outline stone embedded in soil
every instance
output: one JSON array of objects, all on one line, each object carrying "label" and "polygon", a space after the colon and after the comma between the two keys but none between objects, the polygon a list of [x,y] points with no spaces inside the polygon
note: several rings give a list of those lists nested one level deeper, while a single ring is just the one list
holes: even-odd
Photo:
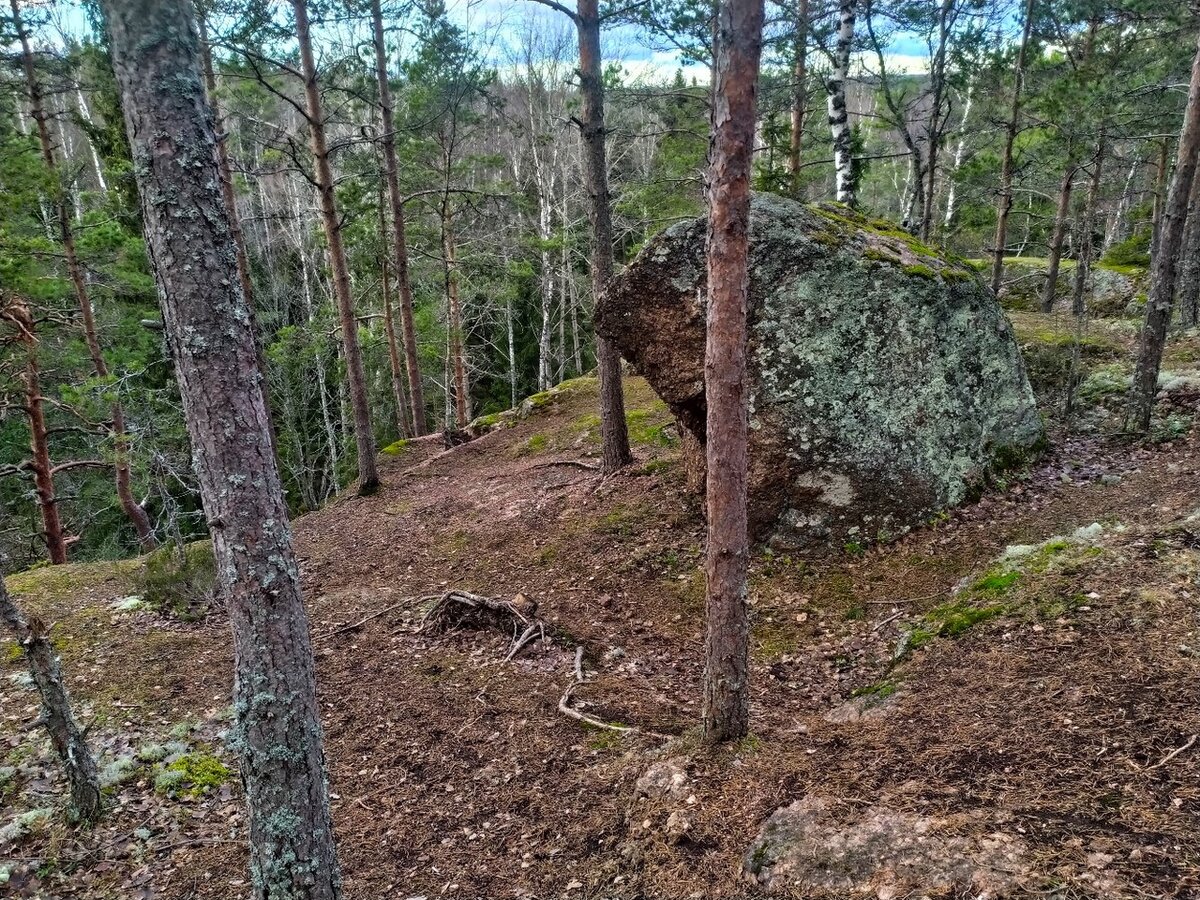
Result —
[{"label": "stone embedded in soil", "polygon": [[[973,272],[880,222],[867,220],[841,208],[818,209],[760,193],[752,205],[749,303],[750,473],[750,525],[754,536],[780,547],[872,541],[902,531],[967,498],[989,470],[1010,463],[1043,442],[1043,430],[1013,332],[994,297]],[[596,328],[630,359],[679,420],[692,484],[703,484],[705,297],[704,219],[677,225],[658,236],[612,284],[596,308]]]},{"label": "stone embedded in soil", "polygon": [[685,769],[677,761],[668,759],[655,762],[637,779],[635,790],[637,795],[655,799],[668,796],[681,797],[686,791],[688,779]]},{"label": "stone embedded in soil", "polygon": [[1018,837],[997,832],[974,834],[983,824],[967,813],[945,818],[926,817],[877,805],[855,815],[853,807],[811,795],[773,813],[743,860],[743,876],[769,893],[793,894],[799,890],[822,890],[839,894],[874,895],[882,900],[916,894],[946,894],[971,890],[973,896],[1006,897],[1022,887],[1028,868],[1025,858],[1029,850]]}]

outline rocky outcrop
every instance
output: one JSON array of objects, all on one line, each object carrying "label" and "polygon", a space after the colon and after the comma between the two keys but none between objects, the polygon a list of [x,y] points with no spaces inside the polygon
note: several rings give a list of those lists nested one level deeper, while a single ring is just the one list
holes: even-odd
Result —
[{"label": "rocky outcrop", "polygon": [[770,894],[820,893],[824,896],[873,896],[883,900],[913,896],[975,896],[996,898],[1017,893],[1029,871],[1028,848],[1018,836],[993,831],[979,815],[962,814],[941,818],[876,805],[858,813],[834,801],[809,796],[775,812],[765,824],[743,862],[744,877]]},{"label": "rocky outcrop", "polygon": [[[1010,326],[994,298],[968,267],[947,259],[886,222],[862,218],[841,207],[811,208],[775,196],[757,195],[752,206],[749,369],[751,399],[750,523],[753,535],[780,546],[867,541],[898,533],[963,500],[992,470],[1026,454],[1043,440],[1042,426]],[[656,237],[610,287],[596,308],[596,330],[613,341],[670,407],[689,436],[691,475],[701,466],[705,424],[703,367],[705,334],[705,221],[683,223]]]}]

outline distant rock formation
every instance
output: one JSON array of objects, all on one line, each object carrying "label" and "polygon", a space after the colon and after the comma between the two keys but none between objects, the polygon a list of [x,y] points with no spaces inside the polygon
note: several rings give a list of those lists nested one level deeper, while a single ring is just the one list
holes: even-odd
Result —
[{"label": "distant rock formation", "polygon": [[[897,534],[964,500],[991,472],[1025,457],[1043,442],[1043,428],[1012,331],[996,300],[970,269],[925,246],[889,222],[867,219],[839,206],[809,207],[773,195],[756,195],[752,208],[750,310],[750,523],[753,536],[781,547],[872,540]],[[690,475],[703,484],[705,300],[704,219],[679,224],[655,238],[613,283],[596,307],[596,331],[615,341],[681,422]]]}]

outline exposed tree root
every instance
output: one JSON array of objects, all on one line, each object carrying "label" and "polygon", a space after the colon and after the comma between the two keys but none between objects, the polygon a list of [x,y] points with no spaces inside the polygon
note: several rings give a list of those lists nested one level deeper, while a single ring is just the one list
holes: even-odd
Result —
[{"label": "exposed tree root", "polygon": [[511,601],[492,598],[459,590],[451,590],[442,595],[426,614],[418,628],[418,633],[439,634],[462,628],[489,628],[513,634],[513,643],[503,662],[509,662],[538,635],[545,641],[545,623],[536,617],[537,603],[523,594],[517,594]]}]

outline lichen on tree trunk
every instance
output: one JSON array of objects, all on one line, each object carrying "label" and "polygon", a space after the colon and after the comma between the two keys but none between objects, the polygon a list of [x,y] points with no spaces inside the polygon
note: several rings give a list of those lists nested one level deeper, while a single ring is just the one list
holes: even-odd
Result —
[{"label": "lichen on tree trunk", "polygon": [[193,8],[188,0],[105,0],[114,64],[142,202],[148,250],[159,286],[165,329],[174,360],[206,516],[233,630],[235,739],[249,815],[250,859],[254,900],[333,900],[340,896],[340,874],[334,846],[309,630],[278,468],[267,437],[269,425],[249,309],[240,285],[228,215],[220,190],[215,136],[202,85]]}]

